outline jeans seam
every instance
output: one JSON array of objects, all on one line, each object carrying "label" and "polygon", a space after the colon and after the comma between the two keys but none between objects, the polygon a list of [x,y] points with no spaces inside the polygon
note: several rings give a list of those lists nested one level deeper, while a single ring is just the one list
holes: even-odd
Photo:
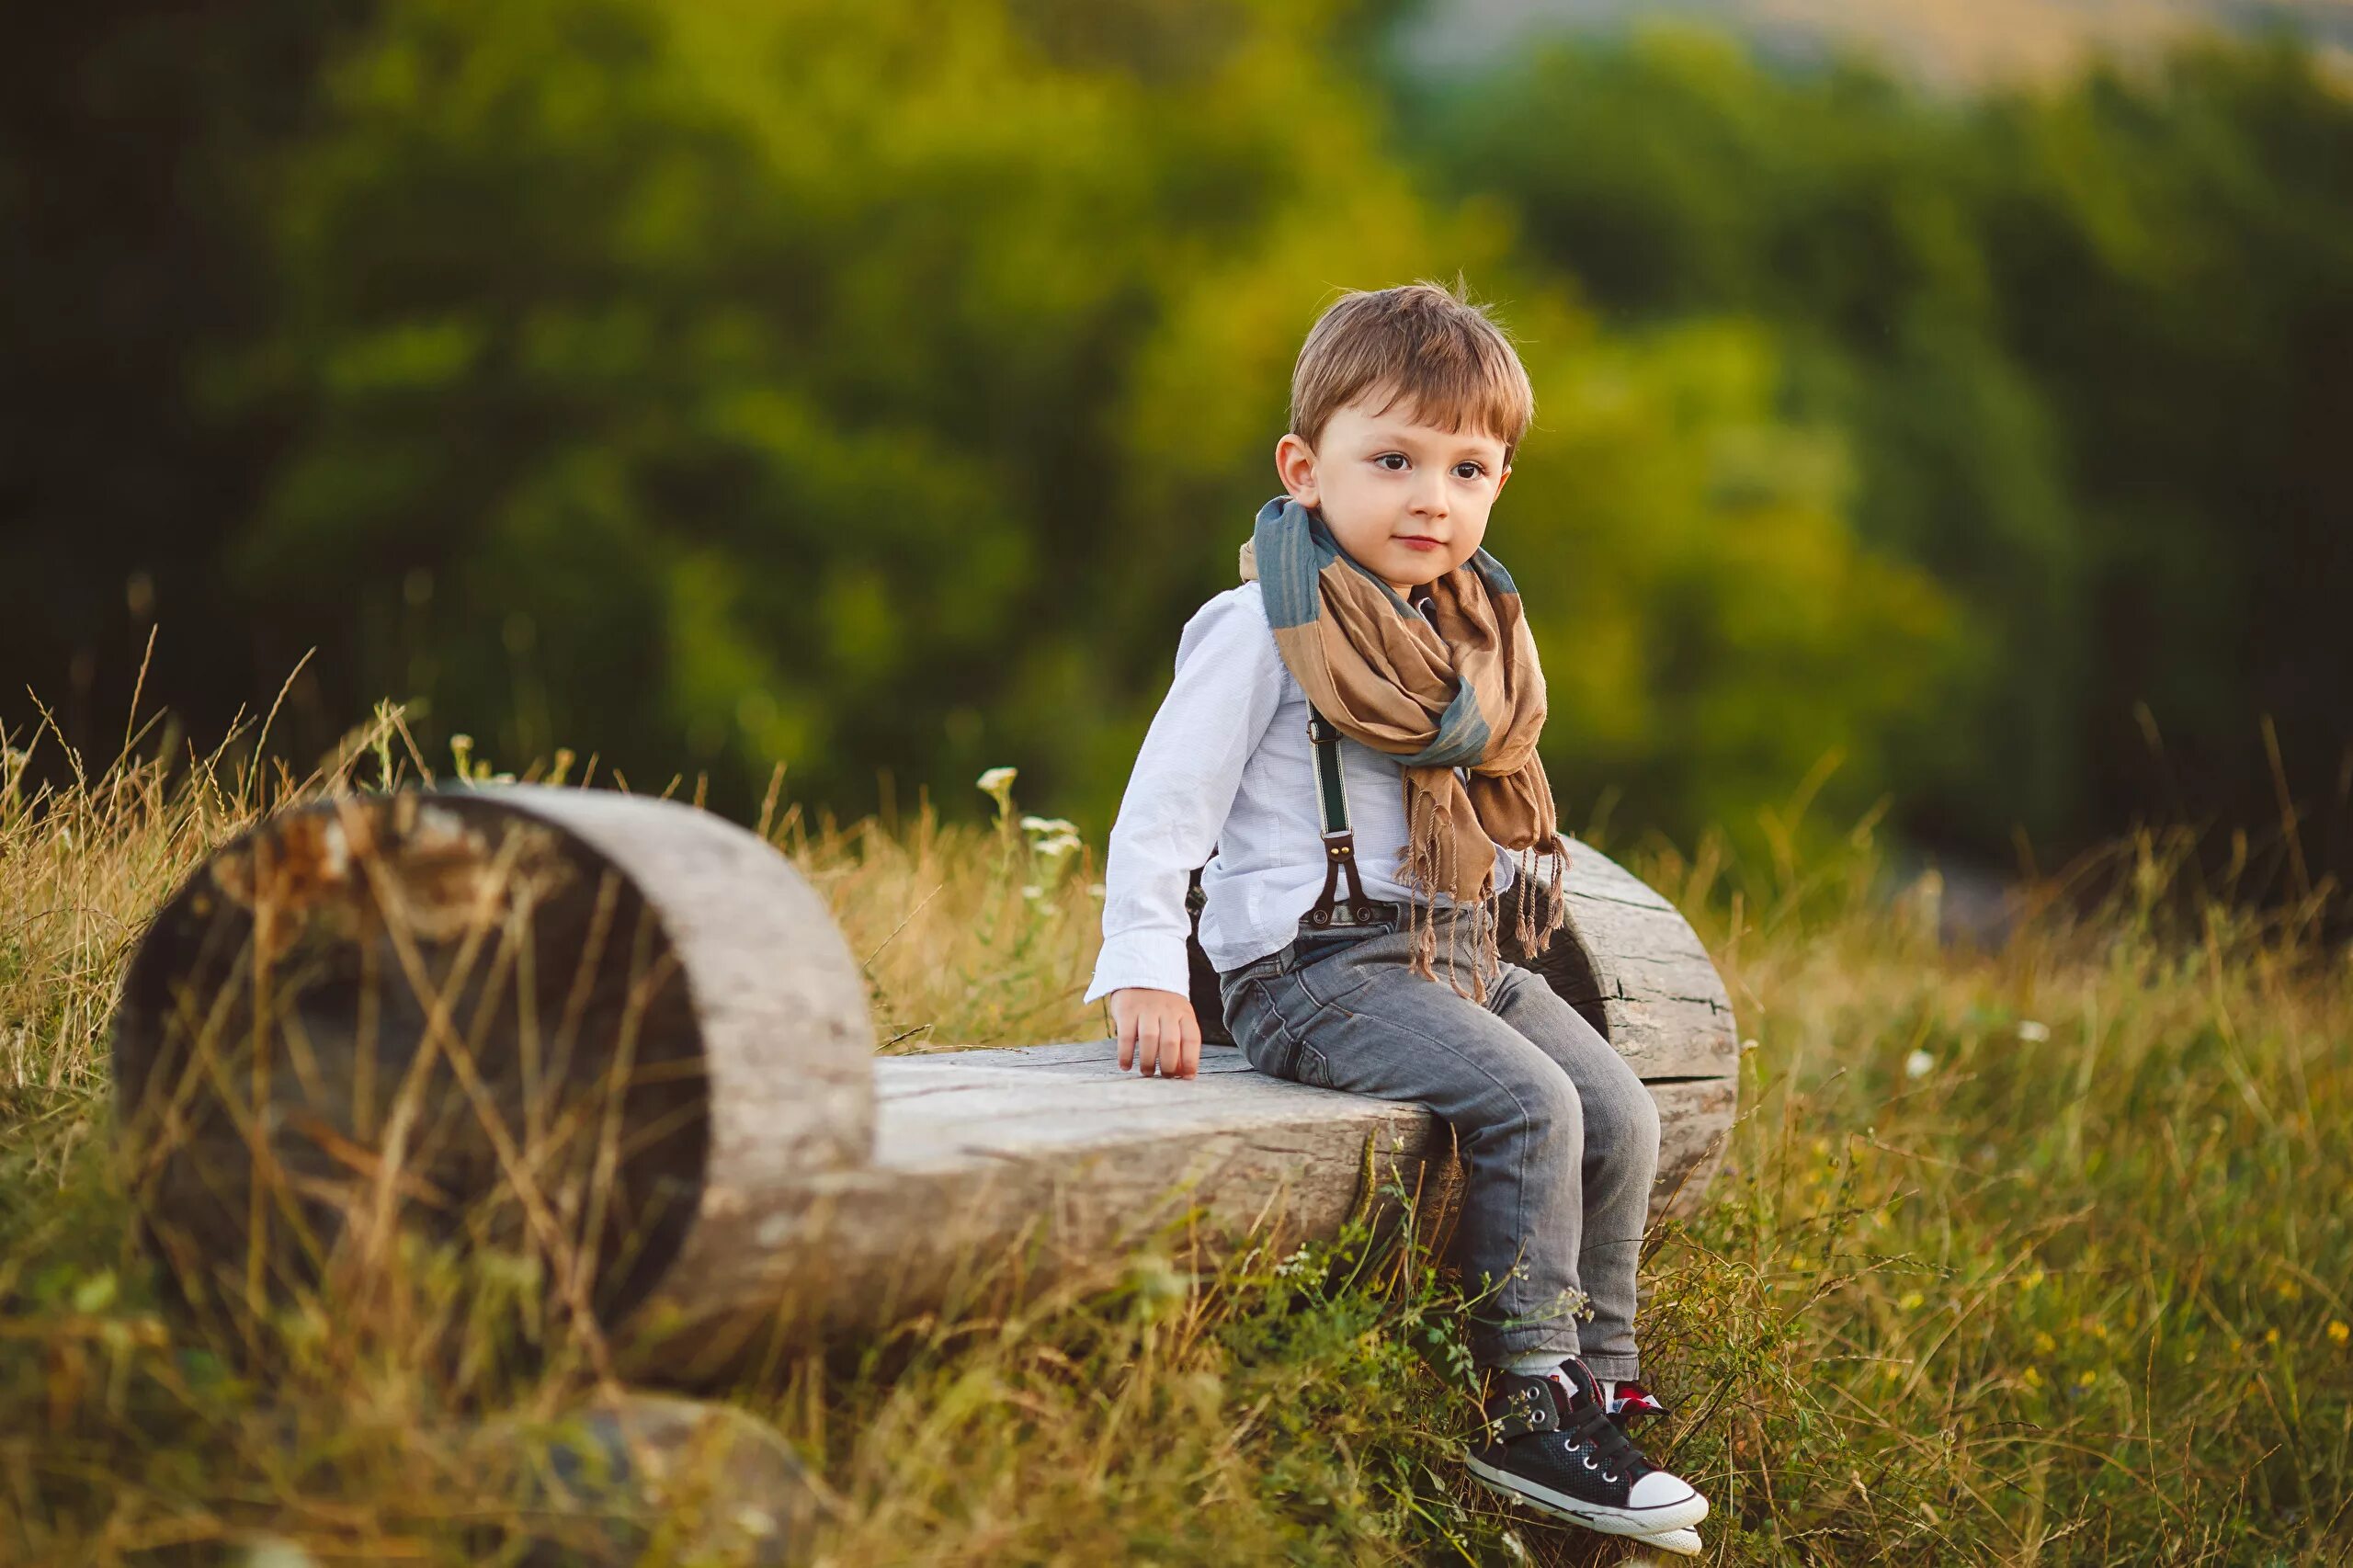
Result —
[{"label": "jeans seam", "polygon": [[[1314,966],[1311,964],[1292,971],[1290,977],[1311,1002],[1320,1007],[1336,1006],[1341,998],[1352,995],[1377,978],[1378,974],[1369,973],[1364,975],[1354,984],[1329,996],[1319,996],[1305,982],[1303,970]],[[1336,957],[1347,949],[1342,949],[1325,957]]]},{"label": "jeans seam", "polygon": [[1303,1037],[1294,1031],[1267,983],[1271,977],[1261,977],[1252,983],[1261,985],[1262,998],[1274,1028],[1290,1048],[1285,1059],[1289,1073],[1278,1075],[1298,1083],[1300,1055],[1307,1047]]},{"label": "jeans seam", "polygon": [[[1581,1287],[1588,1273],[1583,1266],[1590,1254],[1606,1247],[1630,1245],[1639,1249],[1650,1237],[1650,1228],[1645,1219],[1633,1235],[1615,1238],[1596,1233],[1589,1230],[1581,1234],[1578,1255],[1578,1276]],[[1528,982],[1542,980],[1540,976],[1520,965],[1506,965],[1506,978],[1510,983],[1512,996]],[[1545,985],[1540,985],[1531,994],[1533,1005],[1543,1006],[1557,1001],[1572,1015],[1583,1021],[1574,1004],[1568,1004]],[[1505,987],[1499,983],[1495,992],[1490,994],[1497,1017],[1504,1017],[1504,1009],[1510,1005],[1510,996],[1498,996]],[[1627,1331],[1631,1334],[1637,1309],[1630,1304],[1626,1318]],[[1630,1362],[1640,1357],[1639,1346],[1634,1351],[1622,1358]],[[1619,1373],[1603,1370],[1603,1376],[1633,1376],[1632,1372]],[[1612,1353],[1604,1353],[1603,1360],[1618,1359]],[[1580,1343],[1585,1339],[1585,1330],[1579,1327]],[[1637,1083],[1637,1086],[1647,1098],[1647,1090]],[[1603,1043],[1608,1043],[1608,1037],[1602,1034]],[[1654,1181],[1655,1177],[1655,1166],[1654,1163]]]}]

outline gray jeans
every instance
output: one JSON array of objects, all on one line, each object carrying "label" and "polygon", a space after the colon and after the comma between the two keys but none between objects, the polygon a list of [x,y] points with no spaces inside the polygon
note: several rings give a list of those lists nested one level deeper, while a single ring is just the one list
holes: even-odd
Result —
[{"label": "gray jeans", "polygon": [[1284,948],[1220,977],[1225,1017],[1235,1040],[1256,1070],[1310,1085],[1427,1105],[1455,1129],[1467,1179],[1452,1254],[1473,1294],[1502,1285],[1475,1307],[1469,1338],[1477,1361],[1492,1365],[1537,1349],[1581,1355],[1596,1375],[1622,1380],[1639,1376],[1634,1324],[1638,1259],[1658,1159],[1660,1127],[1655,1101],[1632,1067],[1539,975],[1508,962],[1489,982],[1484,1006],[1455,994],[1445,980],[1449,927],[1467,988],[1472,937],[1483,910],[1439,911],[1437,983],[1410,973],[1408,932],[1303,933]]}]

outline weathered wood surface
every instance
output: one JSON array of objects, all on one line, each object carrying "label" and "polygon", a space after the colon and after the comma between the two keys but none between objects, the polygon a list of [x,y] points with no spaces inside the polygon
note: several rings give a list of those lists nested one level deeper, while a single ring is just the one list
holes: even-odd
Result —
[{"label": "weathered wood surface", "polygon": [[[1204,1046],[1198,1079],[1147,1078],[1118,1070],[1114,1040],[1044,1045],[879,1059],[877,1148],[870,1165],[815,1176],[801,1185],[808,1201],[771,1210],[724,1267],[673,1281],[693,1292],[658,1297],[648,1312],[679,1314],[658,1358],[691,1379],[697,1358],[723,1368],[753,1340],[831,1335],[893,1322],[963,1294],[972,1307],[1002,1308],[1039,1287],[1147,1247],[1213,1260],[1255,1233],[1270,1246],[1335,1233],[1361,1204],[1377,1226],[1403,1221],[1388,1186],[1425,1197],[1419,1216],[1425,1239],[1442,1249],[1457,1215],[1461,1173],[1449,1130],[1423,1107],[1299,1085],[1255,1072],[1234,1047]],[[1661,1178],[1653,1197],[1653,1219],[1693,1208],[1733,1112],[1734,1081],[1716,1078],[1653,1084],[1662,1119]]]},{"label": "weathered wood surface", "polygon": [[[641,1371],[681,1375],[773,1334],[869,1331],[957,1300],[986,1277],[1016,1296],[1117,1257],[1191,1210],[1187,1244],[1217,1250],[1262,1227],[1268,1238],[1331,1234],[1363,1204],[1383,1224],[1398,1217],[1378,1187],[1425,1193],[1418,1217],[1442,1243],[1461,1178],[1450,1133],[1422,1108],[1306,1086],[1259,1075],[1231,1048],[1209,1048],[1195,1080],[1120,1074],[1111,1040],[875,1058],[863,976],[819,896],[758,837],[688,806],[607,793],[508,787],[331,802],[279,816],[213,857],[167,903],[134,957],[116,1027],[120,1124],[142,1220],[175,1265],[221,1299],[264,1299],[325,1277],[381,1242],[390,1220],[549,1256],[600,1318],[662,1358]],[[1665,1141],[1654,1214],[1687,1211],[1703,1193],[1733,1118],[1738,1050],[1723,990],[1699,940],[1667,902],[1588,846],[1574,846],[1568,884],[1570,926],[1536,964],[1634,1063],[1660,1103]]]}]

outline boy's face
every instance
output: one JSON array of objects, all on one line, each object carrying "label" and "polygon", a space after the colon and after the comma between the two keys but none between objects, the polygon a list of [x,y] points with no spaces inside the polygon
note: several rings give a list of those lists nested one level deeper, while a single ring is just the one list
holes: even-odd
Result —
[{"label": "boy's face", "polygon": [[1454,433],[1416,420],[1416,411],[1403,403],[1376,416],[1387,394],[1372,391],[1335,412],[1313,449],[1295,433],[1286,433],[1276,449],[1278,471],[1288,493],[1302,505],[1318,509],[1343,550],[1404,596],[1461,565],[1480,547],[1492,506],[1509,473],[1500,438],[1468,428]]}]

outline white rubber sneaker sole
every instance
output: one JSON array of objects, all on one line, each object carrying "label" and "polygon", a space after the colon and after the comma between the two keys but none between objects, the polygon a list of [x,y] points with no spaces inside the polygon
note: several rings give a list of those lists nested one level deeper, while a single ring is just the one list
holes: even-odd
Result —
[{"label": "white rubber sneaker sole", "polygon": [[1702,1554],[1703,1544],[1697,1529],[1685,1528],[1628,1538],[1673,1554],[1694,1557]]},{"label": "white rubber sneaker sole", "polygon": [[1467,1453],[1463,1460],[1472,1474],[1492,1488],[1599,1533],[1624,1536],[1654,1536],[1696,1525],[1707,1516],[1709,1505],[1698,1493],[1674,1505],[1637,1510],[1614,1507],[1574,1498],[1488,1464]]}]

